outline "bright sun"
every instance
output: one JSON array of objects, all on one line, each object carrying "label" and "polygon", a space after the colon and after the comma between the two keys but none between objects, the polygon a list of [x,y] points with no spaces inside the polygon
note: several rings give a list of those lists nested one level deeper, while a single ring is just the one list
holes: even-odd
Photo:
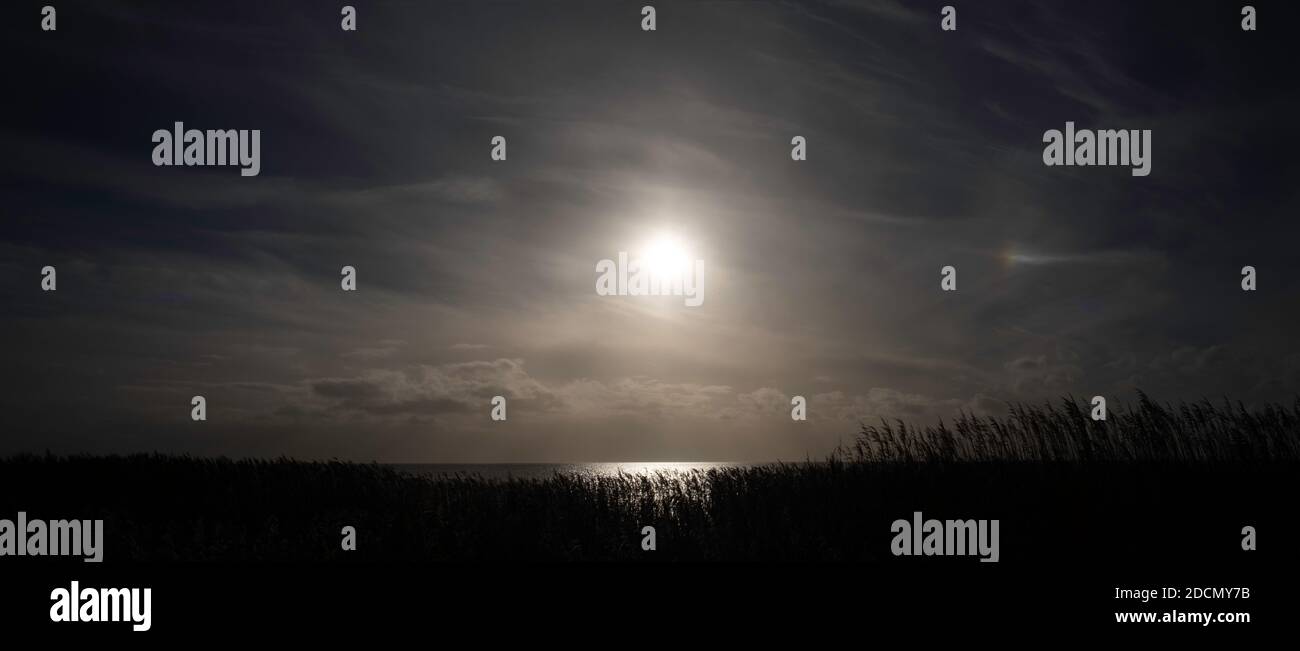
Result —
[{"label": "bright sun", "polygon": [[642,269],[651,275],[671,276],[685,272],[689,266],[689,257],[685,245],[677,238],[669,234],[660,234],[649,241],[642,249],[640,253],[640,258]]}]

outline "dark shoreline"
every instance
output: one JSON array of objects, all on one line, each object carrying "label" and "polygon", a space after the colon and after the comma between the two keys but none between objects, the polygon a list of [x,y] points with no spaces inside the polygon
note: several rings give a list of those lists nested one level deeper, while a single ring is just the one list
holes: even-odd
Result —
[{"label": "dark shoreline", "polygon": [[[1242,526],[1266,530],[1273,550],[1295,538],[1291,501],[1300,482],[1300,462],[1169,463],[971,462],[921,464],[844,461],[641,476],[574,476],[498,481],[467,477],[420,478],[375,464],[207,459],[143,455],[126,457],[16,457],[0,460],[0,517],[23,511],[33,518],[104,519],[107,562],[318,561],[838,561],[955,563],[967,558],[898,558],[890,555],[890,522],[920,511],[928,518],[990,518],[1002,521],[1002,564],[1052,562],[1066,556],[1079,563],[1151,562],[1245,563],[1259,553],[1240,550]],[[657,527],[657,549],[649,553],[640,548],[642,526]],[[359,543],[356,551],[341,550],[340,529],[355,526]]]},{"label": "dark shoreline", "polygon": [[[1295,557],[1283,551],[1299,548],[1293,500],[1300,487],[1300,404],[1249,409],[1227,401],[1160,405],[1140,394],[1137,404],[1097,420],[1072,399],[1042,406],[1013,405],[1005,419],[962,416],[953,422],[920,427],[903,424],[863,425],[856,443],[823,461],[642,474],[555,474],[534,478],[412,474],[378,464],[138,455],[105,457],[21,455],[0,460],[0,517],[22,511],[35,518],[104,519],[108,562],[601,561],[862,561],[876,563],[970,563],[971,557],[896,556],[890,548],[892,522],[924,518],[998,521],[1002,548],[997,565],[1035,566],[1069,560],[1075,565],[1172,564],[1232,567],[1269,560],[1279,566],[1295,566]],[[1244,550],[1247,526],[1268,544]],[[343,527],[355,528],[356,549],[343,550]],[[654,527],[655,549],[643,548],[645,527]]]}]

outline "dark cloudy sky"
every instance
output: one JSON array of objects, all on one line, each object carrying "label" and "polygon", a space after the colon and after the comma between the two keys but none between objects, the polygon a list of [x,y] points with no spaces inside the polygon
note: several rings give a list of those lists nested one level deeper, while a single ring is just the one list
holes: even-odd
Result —
[{"label": "dark cloudy sky", "polygon": [[[359,32],[341,32],[338,3],[58,3],[58,32],[38,30],[40,2],[6,6],[0,291],[4,365],[0,451],[179,452],[421,462],[803,459],[852,438],[858,421],[892,418],[929,422],[962,409],[996,415],[1007,401],[1103,396],[1130,402],[1139,388],[1161,400],[1229,396],[1249,404],[1294,398],[1300,385],[1297,178],[1296,22],[1287,3],[1259,3],[1260,31],[1241,32],[1238,2],[958,2],[958,32],[939,31],[939,2],[658,2],[658,31],[640,31],[640,2],[358,3]],[[695,309],[669,299],[596,296],[595,264],[662,232],[675,233],[705,265],[705,304]],[[1152,174],[1140,179],[1124,168],[1044,167],[1042,133],[1070,120],[1085,128],[1152,129]],[[198,129],[261,129],[262,175],[245,179],[234,168],[154,167],[150,134],[177,121]],[[809,422],[790,421],[790,395],[808,396]],[[508,422],[489,420],[490,397],[509,397]],[[208,422],[189,421],[191,395],[208,398]],[[1240,291],[1241,266],[1259,269],[1259,292]],[[958,267],[958,292],[940,292],[939,269]],[[359,292],[339,290],[341,266],[357,267]],[[58,267],[58,292],[40,291],[40,268]],[[508,161],[490,161],[490,138],[507,137]],[[808,161],[790,160],[790,139],[807,137]]]}]

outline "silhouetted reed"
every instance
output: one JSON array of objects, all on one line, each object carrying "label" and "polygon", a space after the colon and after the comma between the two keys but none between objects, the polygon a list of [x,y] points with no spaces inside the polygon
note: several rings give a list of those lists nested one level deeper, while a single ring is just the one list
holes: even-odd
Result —
[{"label": "silhouetted reed", "polygon": [[880,425],[863,425],[851,452],[854,459],[869,462],[1010,461],[1124,462],[1129,461],[1228,462],[1263,460],[1294,460],[1300,457],[1300,398],[1289,408],[1271,404],[1252,411],[1226,400],[1221,408],[1206,401],[1161,406],[1139,391],[1137,405],[1129,410],[1121,406],[1110,409],[1105,420],[1092,420],[1089,407],[1067,397],[1057,406],[1010,405],[1008,416],[1001,418],[960,415],[951,426],[944,423],[919,427],[899,421],[894,424],[882,420]]},{"label": "silhouetted reed", "polygon": [[[95,457],[23,455],[0,460],[0,517],[12,518],[19,509],[39,518],[104,518],[107,562],[139,561],[632,560],[889,560],[889,523],[919,510],[935,517],[1002,518],[1011,551],[1004,562],[1063,554],[1101,561],[1160,550],[1160,559],[1189,558],[1231,545],[1242,523],[1288,512],[1300,479],[1297,442],[1300,404],[1289,409],[1273,405],[1253,410],[1204,402],[1162,407],[1142,396],[1134,409],[1114,408],[1104,423],[1091,421],[1087,409],[1069,400],[1058,406],[1012,406],[1008,418],[959,417],[951,426],[864,425],[858,442],[822,461],[649,474],[592,475],[561,474],[539,479],[490,479],[474,475],[417,476],[376,464],[216,459],[153,455]],[[357,527],[357,551],[340,550],[341,527]],[[649,553],[641,548],[641,527],[655,526],[658,549]]]}]

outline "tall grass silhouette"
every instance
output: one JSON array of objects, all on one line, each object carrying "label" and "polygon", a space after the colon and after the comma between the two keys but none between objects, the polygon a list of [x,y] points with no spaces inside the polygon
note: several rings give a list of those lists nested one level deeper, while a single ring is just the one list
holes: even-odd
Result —
[{"label": "tall grass silhouette", "polygon": [[[919,510],[936,517],[1001,518],[1011,550],[1003,560],[1074,558],[1095,561],[1149,557],[1158,549],[1157,560],[1200,558],[1232,546],[1242,523],[1291,512],[1290,500],[1300,485],[1300,402],[1291,407],[1196,403],[1161,406],[1142,395],[1132,409],[1117,407],[1104,422],[1091,420],[1086,409],[1068,398],[1059,405],[1012,405],[1007,418],[960,417],[950,425],[864,424],[857,441],[821,461],[637,475],[558,474],[542,479],[490,479],[475,475],[417,476],[376,464],[214,459],[153,455],[96,457],[23,455],[0,460],[0,518],[22,510],[37,518],[104,518],[109,561],[257,561],[636,560],[889,560],[889,523]],[[340,551],[340,527],[357,527],[357,552]],[[656,527],[657,550],[641,549],[641,528]],[[1114,531],[1143,533],[1116,537]]]},{"label": "tall grass silhouette", "polygon": [[1040,407],[1021,404],[1011,405],[1005,419],[961,414],[951,426],[942,423],[920,427],[901,422],[864,425],[852,449],[854,459],[867,462],[1012,461],[1126,462],[1131,461],[1230,462],[1261,460],[1292,460],[1300,458],[1300,397],[1289,409],[1272,403],[1252,411],[1226,400],[1220,408],[1206,400],[1161,406],[1139,391],[1137,407],[1127,410],[1123,406],[1110,410],[1105,420],[1092,420],[1088,409],[1071,398],[1063,399],[1059,407],[1050,403]]}]

